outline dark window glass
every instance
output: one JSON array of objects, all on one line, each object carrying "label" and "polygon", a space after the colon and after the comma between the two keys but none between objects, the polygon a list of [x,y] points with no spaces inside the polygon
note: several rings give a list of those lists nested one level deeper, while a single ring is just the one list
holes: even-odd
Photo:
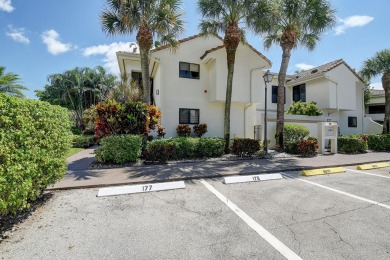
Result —
[{"label": "dark window glass", "polygon": [[296,102],[301,100],[302,102],[306,102],[306,89],[305,84],[301,84],[293,87],[293,101]]},{"label": "dark window glass", "polygon": [[179,77],[184,78],[199,79],[200,64],[195,64],[183,62],[179,62]]},{"label": "dark window glass", "polygon": [[357,127],[357,117],[348,117],[348,127]]},{"label": "dark window glass", "polygon": [[199,109],[192,109],[180,108],[179,111],[179,124],[199,124]]},{"label": "dark window glass", "polygon": [[[272,103],[277,103],[277,98],[278,86],[272,86]],[[284,88],[284,105],[286,102],[286,88]]]},{"label": "dark window glass", "polygon": [[385,112],[385,105],[377,105],[373,106],[369,106],[368,108],[369,110],[369,114],[384,114]]}]

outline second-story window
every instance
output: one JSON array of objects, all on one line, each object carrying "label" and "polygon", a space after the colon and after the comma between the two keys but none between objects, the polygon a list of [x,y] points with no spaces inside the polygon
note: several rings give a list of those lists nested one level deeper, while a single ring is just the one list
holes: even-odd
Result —
[{"label": "second-story window", "polygon": [[[273,85],[272,88],[272,103],[277,103],[278,91],[278,86]],[[286,88],[284,88],[284,105],[286,102]]]},{"label": "second-story window", "polygon": [[306,102],[306,88],[305,84],[301,84],[293,87],[293,101],[295,102],[299,101]]},{"label": "second-story window", "polygon": [[188,63],[184,62],[180,62],[179,65],[179,77],[183,78],[198,79],[199,79],[199,74],[200,68],[199,64]]}]

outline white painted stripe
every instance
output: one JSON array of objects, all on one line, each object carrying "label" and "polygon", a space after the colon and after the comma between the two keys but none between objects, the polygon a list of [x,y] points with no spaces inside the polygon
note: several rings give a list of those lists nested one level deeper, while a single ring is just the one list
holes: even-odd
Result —
[{"label": "white painted stripe", "polygon": [[299,256],[280,241],[263,227],[255,221],[243,211],[232,202],[223,195],[211,185],[203,179],[199,181],[211,192],[225,204],[237,215],[253,229],[257,233],[265,240],[285,257],[288,259],[303,259]]},{"label": "white painted stripe", "polygon": [[177,181],[177,182],[155,183],[138,185],[126,186],[112,187],[99,189],[98,196],[97,194],[98,197],[105,196],[110,196],[127,194],[136,193],[140,193],[156,191],[168,190],[175,189],[180,189],[185,188],[185,184],[184,181]]},{"label": "white painted stripe", "polygon": [[385,176],[377,174],[370,173],[362,171],[352,169],[348,169],[346,170],[351,171],[363,174],[375,176],[379,177],[386,178],[390,179],[390,178],[389,176]]},{"label": "white painted stripe", "polygon": [[299,180],[321,188],[329,190],[337,193],[342,194],[349,197],[356,199],[372,204],[380,206],[385,208],[390,209],[390,206],[379,202],[368,199],[355,195],[339,190],[326,186],[310,181],[303,179],[298,178],[297,180]]},{"label": "white painted stripe", "polygon": [[275,173],[271,174],[267,174],[249,175],[236,176],[226,177],[224,179],[224,183],[227,184],[237,183],[250,182],[264,181],[268,180],[272,180],[283,179],[282,175],[279,173]]}]

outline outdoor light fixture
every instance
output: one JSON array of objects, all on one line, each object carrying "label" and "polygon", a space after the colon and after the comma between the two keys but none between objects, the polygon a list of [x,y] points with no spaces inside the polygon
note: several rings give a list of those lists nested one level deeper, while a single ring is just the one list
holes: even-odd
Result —
[{"label": "outdoor light fixture", "polygon": [[273,78],[273,74],[268,70],[267,70],[263,77],[265,84],[265,103],[264,122],[264,150],[266,155],[268,153],[268,149],[267,130],[267,84],[271,82]]}]

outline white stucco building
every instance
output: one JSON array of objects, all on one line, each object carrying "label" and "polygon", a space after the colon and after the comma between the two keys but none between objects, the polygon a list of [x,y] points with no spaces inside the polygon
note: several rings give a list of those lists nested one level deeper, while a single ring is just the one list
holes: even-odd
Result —
[{"label": "white stucco building", "polygon": [[[217,36],[208,36],[196,35],[191,37],[180,40],[180,48],[174,53],[166,46],[159,47],[151,51],[150,62],[150,75],[152,79],[152,99],[162,112],[162,124],[166,129],[167,137],[176,136],[176,127],[180,124],[190,124],[207,123],[209,132],[205,136],[223,136],[224,102],[225,102],[227,73],[226,52],[223,45],[223,40]],[[364,84],[358,75],[342,60],[338,60],[320,66],[288,77],[286,85],[286,110],[292,102],[300,100],[308,102],[314,101],[325,114],[319,117],[297,116],[285,115],[286,122],[305,124],[309,127],[313,136],[318,136],[317,123],[328,120],[338,122],[340,134],[361,134],[371,121],[364,118],[363,90]],[[254,127],[264,124],[264,82],[262,77],[265,70],[271,67],[271,62],[263,55],[248,44],[240,44],[237,51],[233,83],[232,105],[231,112],[231,136],[255,138]],[[141,80],[140,58],[138,54],[127,52],[118,52],[117,57],[121,73],[126,73],[130,79]],[[274,143],[276,112],[276,98],[277,75],[268,87],[267,101],[268,105],[268,139],[271,139],[271,148]]]},{"label": "white stucco building", "polygon": [[383,124],[385,115],[385,91],[383,90],[371,89],[370,92],[370,100],[366,105],[365,111],[366,115],[370,117],[376,122]]}]

